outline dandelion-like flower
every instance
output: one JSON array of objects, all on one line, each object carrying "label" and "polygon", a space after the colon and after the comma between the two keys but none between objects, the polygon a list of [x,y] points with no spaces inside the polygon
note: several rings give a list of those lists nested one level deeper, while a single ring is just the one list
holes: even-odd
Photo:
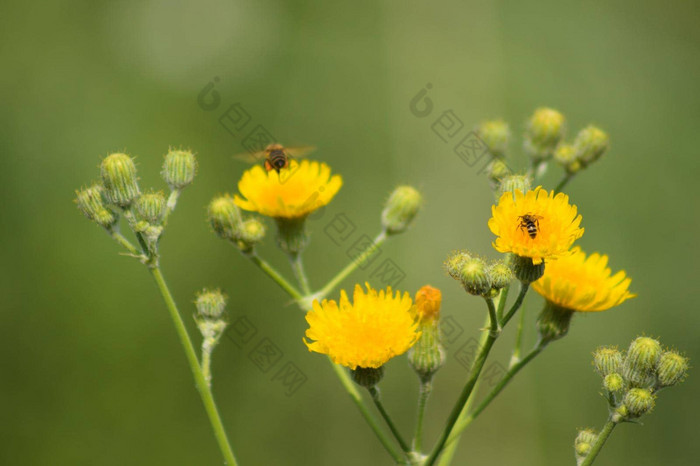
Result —
[{"label": "dandelion-like flower", "polygon": [[420,335],[415,314],[411,312],[412,300],[407,292],[393,294],[390,286],[385,290],[376,291],[366,284],[366,293],[359,285],[355,286],[352,304],[345,291],[341,291],[339,303],[333,300],[314,301],[312,310],[307,313],[306,317],[309,327],[306,331],[305,343],[311,351],[329,355],[332,361],[352,369],[363,368],[379,368],[393,357],[403,354],[415,343]]},{"label": "dandelion-like flower", "polygon": [[603,311],[616,306],[627,300],[636,296],[628,290],[631,280],[622,269],[613,275],[608,265],[608,256],[595,253],[588,256],[577,247],[572,250],[571,255],[547,263],[543,277],[532,283],[533,289],[547,300],[560,308],[581,312],[590,312]]},{"label": "dandelion-like flower", "polygon": [[577,214],[577,207],[569,204],[569,197],[562,193],[555,194],[539,187],[524,194],[517,189],[514,193],[506,192],[501,196],[497,205],[492,207],[492,217],[488,223],[489,228],[497,237],[492,247],[503,253],[510,252],[522,257],[529,257],[535,265],[542,263],[545,259],[556,258],[567,254],[574,241],[582,236],[584,229],[580,227],[581,216]]},{"label": "dandelion-like flower", "polygon": [[257,165],[246,171],[237,185],[241,194],[235,196],[235,203],[241,208],[248,211],[254,211],[266,216],[284,219],[292,219],[303,218],[317,209],[328,204],[333,198],[342,185],[342,179],[340,175],[331,175],[330,167],[324,163],[306,160],[299,162],[293,159],[287,168],[280,169],[279,173],[275,170],[266,171],[263,167]]}]

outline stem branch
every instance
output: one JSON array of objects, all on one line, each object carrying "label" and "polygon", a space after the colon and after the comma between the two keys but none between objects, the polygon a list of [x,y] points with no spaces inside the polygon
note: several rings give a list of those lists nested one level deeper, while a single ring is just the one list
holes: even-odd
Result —
[{"label": "stem branch", "polygon": [[375,387],[369,387],[368,390],[375,405],[379,411],[383,418],[387,424],[390,430],[403,450],[406,454],[410,453],[410,449],[408,445],[402,437],[400,433],[393,422],[391,418],[381,402],[379,389]]},{"label": "stem branch", "polygon": [[608,438],[617,424],[610,418],[605,425],[603,429],[598,436],[596,442],[592,447],[585,459],[581,464],[581,466],[588,466],[592,465],[595,459],[606,442]]}]

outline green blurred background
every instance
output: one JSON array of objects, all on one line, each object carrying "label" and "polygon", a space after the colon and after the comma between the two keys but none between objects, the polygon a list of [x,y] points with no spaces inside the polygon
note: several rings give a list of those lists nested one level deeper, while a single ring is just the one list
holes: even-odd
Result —
[{"label": "green blurred background", "polygon": [[[321,356],[310,354],[300,340],[307,325],[280,289],[209,230],[204,207],[216,193],[233,192],[244,167],[230,156],[242,150],[242,137],[233,137],[217,121],[222,112],[237,101],[280,142],[316,144],[318,156],[344,177],[345,185],[323,216],[310,223],[315,234],[306,255],[312,283],[318,287],[346,263],[348,243],[337,247],[322,231],[335,214],[346,213],[361,233],[376,234],[383,200],[397,183],[411,183],[423,189],[427,204],[411,231],[388,243],[383,252],[407,273],[400,287],[412,292],[427,282],[444,290],[444,311],[465,329],[437,378],[426,427],[432,445],[467,374],[453,357],[459,344],[477,336],[484,317],[484,307],[445,276],[440,264],[450,250],[464,247],[495,258],[487,225],[492,197],[486,177],[467,166],[430,130],[437,113],[451,108],[469,129],[484,118],[504,117],[516,133],[511,151],[519,156],[523,123],[537,106],[550,105],[566,113],[571,135],[588,123],[596,123],[612,135],[612,151],[567,189],[585,219],[582,248],[610,253],[612,268],[626,268],[640,297],[604,314],[577,316],[568,338],[554,344],[521,375],[463,437],[456,464],[574,465],[572,443],[578,427],[601,427],[607,414],[589,353],[600,344],[627,345],[637,334],[651,335],[699,360],[699,315],[693,295],[698,274],[698,147],[700,143],[700,28],[697,2],[635,2],[398,2],[220,1],[4,2],[1,16],[0,132],[3,260],[0,269],[1,430],[0,463],[30,465],[213,465],[222,463],[173,326],[148,272],[75,210],[72,191],[98,177],[97,164],[107,153],[126,150],[138,158],[142,187],[163,187],[158,170],[169,145],[189,147],[198,153],[201,168],[195,183],[185,192],[162,241],[162,267],[190,327],[193,293],[204,286],[221,286],[230,296],[230,312],[245,316],[309,377],[292,397],[253,364],[244,350],[225,340],[216,351],[214,389],[229,433],[242,465],[378,465],[391,464]],[[694,372],[685,384],[661,394],[657,411],[645,418],[644,426],[626,425],[616,431],[599,459],[599,465],[697,465],[696,419],[700,413],[700,376]],[[407,432],[412,428],[417,382],[402,358],[391,362],[382,387],[388,407]],[[409,112],[409,100],[429,82],[435,113],[421,120]],[[208,113],[197,105],[197,95],[215,76],[222,106]],[[491,356],[506,365],[513,332],[509,328]],[[261,252],[287,273],[287,265],[269,236]],[[531,295],[527,301],[529,344],[540,299]],[[345,285],[369,279],[369,272],[358,271]],[[560,175],[556,168],[544,182],[551,188]]]}]

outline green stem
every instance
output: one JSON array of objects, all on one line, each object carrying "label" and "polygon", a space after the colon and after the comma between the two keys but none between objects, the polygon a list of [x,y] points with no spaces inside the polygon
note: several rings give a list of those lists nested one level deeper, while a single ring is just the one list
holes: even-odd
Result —
[{"label": "green stem", "polygon": [[234,454],[226,435],[225,430],[210,388],[200,367],[194,347],[181,317],[178,311],[176,304],[158,267],[148,267],[157,284],[169,312],[186,355],[195,380],[196,386],[199,392],[213,430],[226,464],[230,466],[236,466],[237,464]]},{"label": "green stem", "polygon": [[413,450],[416,452],[421,452],[422,448],[422,439],[424,415],[428,399],[432,390],[432,381],[425,382],[421,382],[420,387],[418,406],[418,410],[415,434],[413,441]]},{"label": "green stem", "polygon": [[592,465],[595,459],[606,442],[608,438],[617,424],[610,418],[605,425],[603,429],[598,436],[596,442],[593,446],[583,462],[582,462],[580,466],[588,466]]},{"label": "green stem", "polygon": [[360,411],[363,417],[386,450],[390,454],[397,464],[403,462],[401,453],[398,451],[379,425],[374,417],[369,411],[354,383],[350,378],[346,370],[341,366],[334,363],[329,359],[334,371],[341,383],[352,400]]},{"label": "green stem", "polygon": [[138,256],[142,255],[141,254],[134,245],[117,230],[108,230],[111,237],[132,254]]},{"label": "green stem", "polygon": [[521,306],[525,296],[529,288],[529,284],[521,282],[520,292],[516,300],[508,312],[500,322],[501,327],[505,327],[506,325]]},{"label": "green stem", "polygon": [[308,278],[305,272],[301,252],[299,252],[294,254],[290,254],[290,260],[293,271],[296,278],[302,289],[303,293],[307,296],[311,294],[311,289],[309,283]]},{"label": "green stem", "polygon": [[517,363],[520,357],[522,351],[523,339],[523,333],[525,318],[525,308],[520,313],[520,317],[517,328],[516,333],[514,348],[512,356],[510,365]]},{"label": "green stem", "polygon": [[381,402],[379,389],[375,387],[369,387],[368,390],[375,405],[379,411],[394,436],[404,452],[409,455],[410,449],[408,445],[402,437],[400,433],[393,422],[391,418]]},{"label": "green stem", "polygon": [[503,314],[508,295],[509,293],[510,285],[507,285],[506,287],[502,289],[499,296],[499,300],[497,308],[497,314],[499,321],[502,319]]},{"label": "green stem", "polygon": [[269,264],[254,252],[243,254],[248,258],[263,271],[297,302],[304,296],[292,285],[278,272]]},{"label": "green stem", "polygon": [[206,350],[202,347],[201,366],[202,372],[206,382],[209,387],[211,387],[211,352]]},{"label": "green stem", "polygon": [[163,226],[167,225],[167,222],[170,215],[174,210],[181,192],[179,189],[175,189],[171,191],[166,204],[166,210],[163,219]]},{"label": "green stem", "polygon": [[500,332],[499,321],[493,318],[495,315],[495,310],[492,299],[486,299],[489,310],[491,324],[488,335],[484,344],[480,348],[478,355],[472,367],[470,376],[461,394],[452,410],[445,427],[436,445],[425,463],[426,466],[432,466],[441,452],[455,425],[471,395],[491,349]]},{"label": "green stem", "polygon": [[462,432],[470,425],[473,420],[477,418],[480,414],[506,386],[517,373],[543,350],[545,346],[538,345],[521,360],[510,367],[508,371],[495,387],[491,391],[481,402],[476,409],[457,424],[452,434],[448,440],[448,444],[457,440]]},{"label": "green stem", "polygon": [[377,248],[387,239],[386,233],[383,231],[373,240],[373,245],[357,257],[333,278],[317,293],[320,299],[324,298],[331,292],[348,276],[366,259],[374,253],[375,253]]},{"label": "green stem", "polygon": [[561,192],[562,190],[574,176],[574,174],[568,173],[562,178],[562,179],[559,183],[554,189],[555,194]]}]

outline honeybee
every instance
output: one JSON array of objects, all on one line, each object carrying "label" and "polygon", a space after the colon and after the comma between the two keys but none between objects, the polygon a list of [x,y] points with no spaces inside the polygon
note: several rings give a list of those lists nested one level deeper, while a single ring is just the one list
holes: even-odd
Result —
[{"label": "honeybee", "polygon": [[295,158],[302,157],[316,149],[312,146],[294,147],[285,147],[279,143],[270,144],[263,150],[258,152],[237,154],[234,158],[252,163],[262,160],[264,161],[264,166],[267,171],[275,170],[279,173],[281,169],[289,167],[290,158]]},{"label": "honeybee", "polygon": [[517,218],[521,221],[518,226],[522,231],[524,228],[532,239],[536,238],[537,234],[539,230],[539,220],[543,218],[542,216],[531,214],[533,213],[527,213]]}]

